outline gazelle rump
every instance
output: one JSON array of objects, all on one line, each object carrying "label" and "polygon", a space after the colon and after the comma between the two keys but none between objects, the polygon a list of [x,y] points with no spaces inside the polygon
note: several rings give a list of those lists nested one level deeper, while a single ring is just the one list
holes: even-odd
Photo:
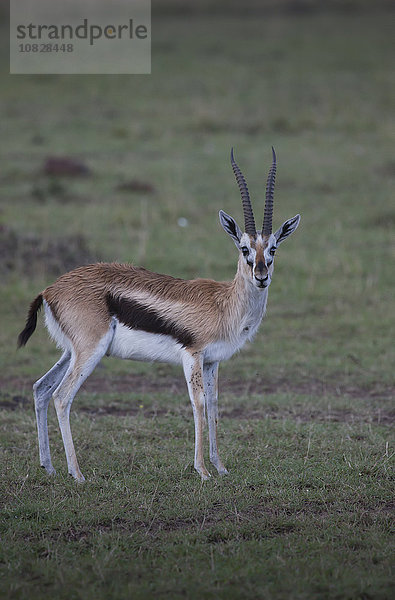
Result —
[{"label": "gazelle rump", "polygon": [[52,338],[63,351],[61,358],[33,387],[38,434],[40,462],[50,475],[55,473],[51,459],[48,436],[47,413],[49,401],[53,397],[66,455],[69,473],[78,481],[84,480],[78,464],[71,433],[69,418],[72,401],[82,384],[105,355],[144,361],[158,361],[182,365],[193,410],[195,429],[195,451],[194,466],[204,480],[210,476],[205,466],[203,452],[203,432],[205,408],[207,412],[210,460],[220,474],[228,473],[219,456],[217,442],[218,404],[218,364],[228,359],[255,335],[265,312],[269,285],[272,278],[276,248],[298,227],[300,215],[288,220],[272,234],[273,197],[276,171],[276,156],[273,148],[273,158],[267,181],[263,228],[257,232],[248,189],[243,175],[235,161],[232,148],[231,163],[241,193],[245,224],[244,233],[232,217],[220,210],[219,217],[223,228],[233,240],[239,252],[236,275],[231,282],[218,282],[207,279],[184,280],[156,273],[129,264],[99,263],[78,268],[62,276],[35,298],[31,304],[25,328],[18,337],[18,346],[24,346],[36,328],[38,310],[44,306],[46,326]]}]

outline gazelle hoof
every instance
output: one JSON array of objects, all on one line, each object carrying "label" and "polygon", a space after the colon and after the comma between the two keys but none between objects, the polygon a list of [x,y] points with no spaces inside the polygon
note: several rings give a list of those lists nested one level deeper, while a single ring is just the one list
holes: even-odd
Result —
[{"label": "gazelle hoof", "polygon": [[218,470],[218,472],[220,476],[224,476],[229,474],[229,472],[224,466],[223,468]]},{"label": "gazelle hoof", "polygon": [[200,475],[202,480],[203,481],[207,480],[211,478],[211,474],[209,473],[205,467],[201,468],[195,467],[195,468]]},{"label": "gazelle hoof", "polygon": [[84,483],[85,481],[85,477],[81,474],[83,473],[74,474],[69,472],[69,476],[70,475],[74,478],[77,483]]},{"label": "gazelle hoof", "polygon": [[44,468],[49,476],[54,476],[56,475],[56,471],[52,465],[47,466],[45,465],[41,465],[42,468]]}]

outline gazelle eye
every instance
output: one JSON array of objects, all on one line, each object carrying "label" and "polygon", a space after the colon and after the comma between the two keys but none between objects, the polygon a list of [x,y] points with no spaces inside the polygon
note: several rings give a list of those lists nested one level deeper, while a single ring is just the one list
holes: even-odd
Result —
[{"label": "gazelle eye", "polygon": [[276,249],[277,248],[273,247],[270,249],[270,255],[273,256],[274,256]]},{"label": "gazelle eye", "polygon": [[248,247],[244,246],[241,249],[242,252],[244,256],[248,256],[249,255],[249,251]]}]

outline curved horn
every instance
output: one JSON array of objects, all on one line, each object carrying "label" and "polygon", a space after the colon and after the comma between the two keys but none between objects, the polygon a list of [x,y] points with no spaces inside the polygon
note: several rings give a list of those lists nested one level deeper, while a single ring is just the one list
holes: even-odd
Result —
[{"label": "curved horn", "polygon": [[272,232],[272,224],[273,208],[274,192],[276,172],[276,156],[274,148],[272,147],[273,160],[268,176],[266,186],[266,198],[265,203],[263,224],[262,231],[262,235],[270,235]]},{"label": "curved horn", "polygon": [[244,177],[240,169],[234,159],[233,148],[231,150],[231,163],[236,179],[238,185],[241,193],[245,224],[245,232],[251,235],[256,235],[256,229],[254,217],[251,203],[248,188]]}]

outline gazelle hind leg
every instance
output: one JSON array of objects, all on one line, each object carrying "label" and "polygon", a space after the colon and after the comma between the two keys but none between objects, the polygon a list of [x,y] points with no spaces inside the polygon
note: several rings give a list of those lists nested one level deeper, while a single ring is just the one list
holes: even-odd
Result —
[{"label": "gazelle hind leg", "polygon": [[89,352],[86,348],[82,351],[76,352],[72,359],[71,363],[62,381],[53,394],[55,407],[62,436],[69,472],[77,481],[83,482],[85,479],[80,470],[77,459],[73,442],[69,420],[71,407],[74,398],[81,386],[103,357],[112,341],[115,329],[115,322],[113,320],[107,333],[100,341],[93,351]]},{"label": "gazelle hind leg", "polygon": [[215,363],[205,364],[203,368],[204,382],[206,400],[209,436],[210,460],[217,470],[220,475],[226,475],[228,472],[221,460],[218,453],[217,436],[218,414],[218,362]]},{"label": "gazelle hind leg", "polygon": [[65,351],[58,362],[42,377],[33,386],[33,391],[37,426],[39,447],[40,464],[50,475],[55,474],[55,470],[52,464],[49,445],[47,417],[48,406],[53,393],[62,380],[70,364],[71,354],[69,351]]},{"label": "gazelle hind leg", "polygon": [[195,450],[194,467],[201,476],[202,480],[206,480],[211,476],[205,467],[203,453],[203,439],[204,419],[205,401],[203,377],[203,361],[201,355],[198,353],[191,354],[187,352],[183,362],[184,373],[188,388],[190,398],[192,405],[194,418],[195,432]]}]

